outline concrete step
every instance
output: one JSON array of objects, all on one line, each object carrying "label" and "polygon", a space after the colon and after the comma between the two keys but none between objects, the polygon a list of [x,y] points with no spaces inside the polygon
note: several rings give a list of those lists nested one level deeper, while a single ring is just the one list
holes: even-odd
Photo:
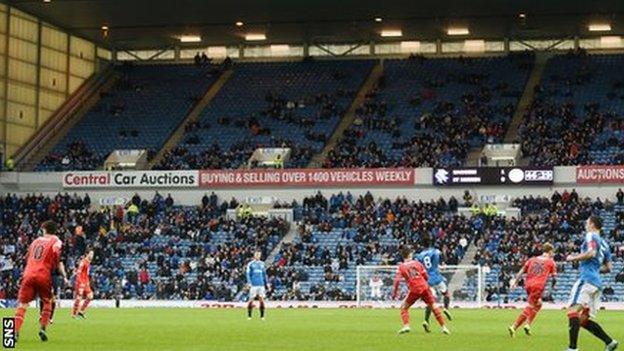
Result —
[{"label": "concrete step", "polygon": [[377,63],[370,72],[367,78],[358,91],[349,108],[336,128],[328,140],[322,151],[314,156],[313,157],[308,165],[308,168],[318,168],[322,167],[329,152],[334,149],[342,138],[345,131],[352,125],[355,118],[355,110],[364,103],[367,94],[378,82],[383,73],[383,67],[381,63]]},{"label": "concrete step", "polygon": [[233,72],[231,69],[222,72],[220,76],[210,87],[203,96],[191,110],[175,131],[170,136],[166,142],[149,164],[149,169],[160,163],[167,152],[179,144],[180,140],[184,137],[186,125],[191,122],[197,121],[201,113],[210,103],[224,85],[229,79]]}]

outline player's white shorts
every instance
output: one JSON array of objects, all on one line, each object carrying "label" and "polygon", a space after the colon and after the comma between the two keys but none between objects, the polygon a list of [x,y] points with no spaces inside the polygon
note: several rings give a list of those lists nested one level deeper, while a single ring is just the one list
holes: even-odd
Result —
[{"label": "player's white shorts", "polygon": [[371,292],[370,294],[371,298],[381,298],[382,295],[381,288],[380,286],[374,286],[372,287],[371,288]]},{"label": "player's white shorts", "polygon": [[446,293],[448,289],[446,282],[443,281],[439,283],[439,284],[431,286],[430,288],[432,292],[435,295],[437,293],[442,295],[446,294]]},{"label": "player's white shorts", "polygon": [[568,305],[571,306],[579,304],[589,308],[591,317],[595,317],[597,312],[598,306],[600,301],[600,297],[601,293],[600,289],[593,285],[578,279],[572,288]]},{"label": "player's white shorts", "polygon": [[265,287],[261,286],[251,286],[249,290],[249,298],[252,299],[256,298],[257,297],[265,298],[266,293],[265,291]]}]

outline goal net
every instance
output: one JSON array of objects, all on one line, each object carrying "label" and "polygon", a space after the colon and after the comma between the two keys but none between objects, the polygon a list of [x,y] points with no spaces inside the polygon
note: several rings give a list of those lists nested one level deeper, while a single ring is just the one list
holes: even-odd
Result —
[{"label": "goal net", "polygon": [[[397,266],[373,266],[363,265],[356,268],[356,297],[358,307],[398,307],[403,300],[392,300],[392,292]],[[473,308],[480,307],[484,296],[484,277],[481,266],[463,265],[449,265],[440,268],[440,272],[446,280],[446,285],[451,297],[451,307],[457,307]],[[407,294],[407,288],[402,280],[400,288],[400,298],[404,298]],[[437,302],[442,303],[442,297],[436,291]]]}]

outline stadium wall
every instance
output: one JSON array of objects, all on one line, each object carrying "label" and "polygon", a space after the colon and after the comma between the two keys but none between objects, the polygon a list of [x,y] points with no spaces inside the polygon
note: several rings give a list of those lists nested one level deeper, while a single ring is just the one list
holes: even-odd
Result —
[{"label": "stadium wall", "polygon": [[[222,199],[268,196],[274,197],[282,201],[300,200],[321,190],[327,194],[347,190],[357,196],[371,190],[375,196],[394,198],[400,196],[405,196],[410,199],[418,199],[427,200],[453,196],[461,198],[465,190],[470,190],[476,198],[499,196],[518,197],[528,195],[539,196],[550,196],[554,190],[577,189],[580,196],[588,196],[612,199],[617,189],[624,186],[624,166],[568,166],[554,168],[554,182],[546,185],[515,185],[493,186],[479,185],[433,186],[433,169],[424,168],[401,170],[389,170],[396,175],[384,180],[364,180],[367,170],[343,170],[363,177],[355,181],[332,182],[323,180],[315,181],[297,181],[292,179],[269,186],[248,185],[243,182],[224,185],[212,185],[204,181],[201,171],[181,171],[87,172],[49,173],[0,173],[0,193],[35,193],[54,194],[60,192],[68,192],[89,193],[94,204],[110,205],[122,203],[135,192],[144,197],[151,197],[156,190],[162,193],[173,193],[177,204],[192,205],[198,204],[203,195],[213,191]],[[87,185],[77,185],[67,178],[78,174],[95,179]],[[277,172],[306,172],[329,173],[342,172],[339,170],[290,170]],[[141,178],[153,179],[151,183],[138,183]],[[235,173],[238,171],[217,171],[223,173]]]},{"label": "stadium wall", "polygon": [[111,56],[109,51],[17,9],[0,3],[0,151],[6,156],[14,155],[50,118],[53,114],[97,69],[99,59],[110,60]]}]

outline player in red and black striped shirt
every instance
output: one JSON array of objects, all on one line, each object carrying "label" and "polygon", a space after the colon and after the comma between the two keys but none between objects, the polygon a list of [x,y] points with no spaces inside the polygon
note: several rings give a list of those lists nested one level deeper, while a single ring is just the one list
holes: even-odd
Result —
[{"label": "player in red and black striped shirt", "polygon": [[513,325],[508,328],[511,337],[513,337],[517,329],[526,322],[524,330],[527,335],[531,334],[531,326],[542,306],[542,297],[549,277],[553,276],[553,287],[556,282],[555,278],[557,273],[555,261],[553,260],[554,248],[550,243],[543,244],[543,254],[529,259],[517,274],[512,289],[513,290],[523,274],[526,274],[525,284],[525,288],[528,298],[528,305],[517,319]]},{"label": "player in red and black striped shirt", "polygon": [[47,341],[46,328],[49,322],[51,313],[52,281],[52,271],[58,269],[66,284],[68,284],[67,278],[64,266],[60,260],[62,247],[62,242],[56,235],[57,226],[55,222],[51,221],[47,221],[42,224],[43,236],[34,240],[29,247],[27,255],[27,263],[23,275],[18,295],[18,300],[19,304],[15,316],[15,327],[16,335],[19,335],[29,303],[34,300],[37,296],[43,301],[43,308],[40,318],[40,328],[39,335],[42,341]]},{"label": "player in red and black striped shirt", "polygon": [[425,267],[418,261],[412,259],[412,251],[405,247],[402,251],[403,262],[398,267],[394,284],[393,299],[398,298],[399,286],[402,279],[406,282],[409,292],[401,307],[401,316],[403,324],[403,328],[399,330],[399,334],[410,333],[409,318],[409,309],[414,303],[420,299],[432,310],[436,319],[442,328],[442,332],[446,334],[450,333],[446,325],[446,323],[439,309],[435,305],[436,300],[432,292],[428,283],[428,276]]}]

